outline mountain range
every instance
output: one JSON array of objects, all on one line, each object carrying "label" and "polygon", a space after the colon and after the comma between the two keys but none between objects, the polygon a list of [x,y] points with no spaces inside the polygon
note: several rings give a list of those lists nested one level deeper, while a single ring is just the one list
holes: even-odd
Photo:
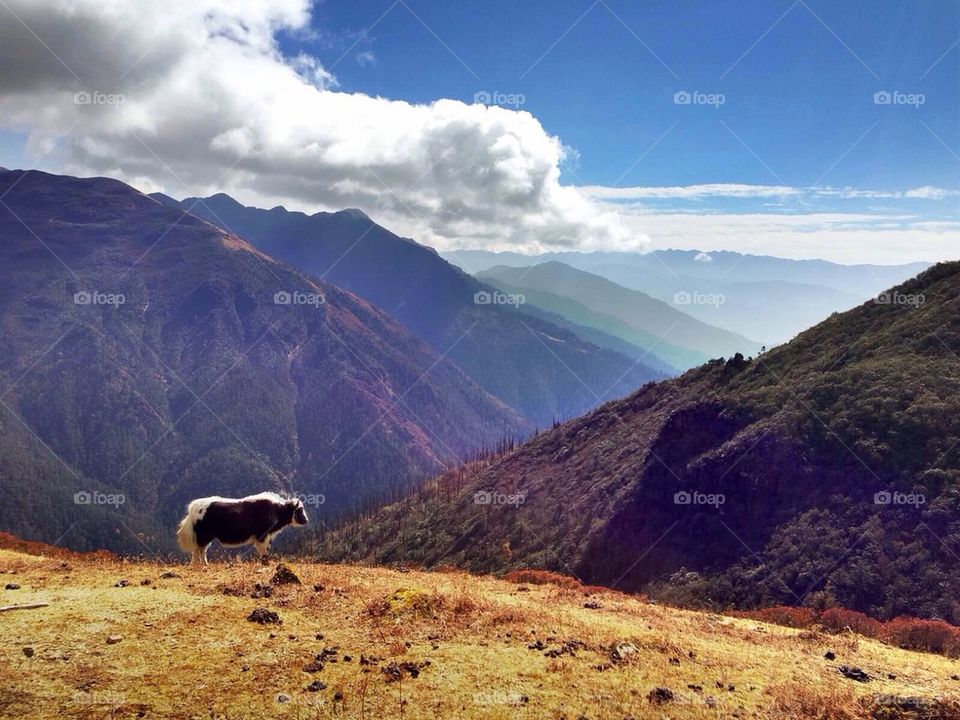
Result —
[{"label": "mountain range", "polygon": [[561,318],[518,312],[517,303],[443,259],[432,249],[390,232],[357,210],[307,215],[278,207],[268,210],[244,206],[225,194],[203,198],[188,198],[179,202],[163,195],[154,195],[157,200],[207,220],[252,242],[258,249],[309,274],[335,284],[373,303],[432,345],[437,352],[454,362],[482,388],[519,412],[529,421],[541,427],[584,413],[602,401],[626,395],[647,381],[661,378],[673,369],[654,358],[645,359],[608,343],[600,345]]},{"label": "mountain range", "polygon": [[321,517],[394,492],[507,438],[526,436],[534,427],[390,316],[350,292],[288,266],[219,227],[162,204],[115,180],[70,178],[33,171],[0,171],[0,326],[4,340],[0,354],[0,526],[21,535],[83,548],[107,547],[133,552],[168,548],[171,528],[190,498],[217,494],[235,496],[271,489],[304,495],[315,500],[310,512]]},{"label": "mountain range", "polygon": [[569,320],[607,333],[636,346],[679,369],[684,370],[716,357],[730,357],[739,352],[750,355],[760,350],[761,344],[734,333],[707,324],[673,307],[642,292],[625,288],[600,276],[553,261],[533,266],[513,268],[498,265],[476,276],[506,292],[524,294],[528,304],[561,315]]},{"label": "mountain range", "polygon": [[750,360],[740,356],[710,362],[675,379],[653,384],[540,435],[491,462],[476,463],[447,474],[410,497],[326,534],[320,546],[329,558],[436,566],[451,563],[479,572],[533,567],[569,573],[586,582],[645,592],[671,602],[719,608],[773,604],[828,606],[837,604],[886,618],[906,613],[960,621],[960,564],[960,263],[943,263],[847,312],[834,315],[787,343]]},{"label": "mountain range", "polygon": [[525,267],[548,262],[559,262],[603,277],[626,288],[641,291],[711,325],[737,333],[768,346],[783,343],[835,312],[847,310],[893,286],[915,276],[930,265],[922,262],[888,266],[864,264],[842,265],[822,260],[798,260],[725,251],[659,250],[646,253],[595,252],[591,253],[566,252],[527,256],[516,253],[461,250],[444,255],[451,261],[478,275],[497,266]]}]

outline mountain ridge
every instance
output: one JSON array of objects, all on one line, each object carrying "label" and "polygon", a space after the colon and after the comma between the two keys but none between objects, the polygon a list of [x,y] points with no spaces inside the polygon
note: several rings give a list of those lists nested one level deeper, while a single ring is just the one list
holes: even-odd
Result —
[{"label": "mountain ridge", "polygon": [[[494,282],[501,282],[520,291],[535,291],[574,301],[596,315],[589,319],[593,325],[656,354],[679,369],[685,369],[717,357],[729,357],[738,352],[751,355],[760,349],[761,344],[725,329],[710,325],[642,292],[625,288],[599,275],[587,272],[556,261],[521,268],[500,266],[478,273],[477,277]],[[554,300],[548,309],[563,313],[561,304]]]},{"label": "mountain ridge", "polygon": [[519,412],[536,425],[544,428],[556,420],[576,416],[608,398],[623,396],[649,380],[663,378],[664,374],[620,352],[583,339],[569,328],[552,324],[547,318],[520,313],[512,304],[478,303],[478,294],[491,295],[493,289],[442,258],[436,251],[408,238],[400,237],[365,217],[361,219],[344,211],[309,215],[295,211],[280,212],[245,206],[226,196],[183,200],[179,206],[239,234],[258,247],[292,265],[354,292],[394,317],[459,366],[485,390]]},{"label": "mountain ridge", "polygon": [[[320,519],[374,497],[384,497],[507,437],[526,435],[533,427],[393,319],[353,294],[295,270],[214,224],[166,206],[111,178],[80,179],[31,171],[1,173],[0,322],[5,340],[0,362],[4,390],[0,434],[5,501],[0,510],[3,526],[27,537],[56,538],[79,548],[103,546],[129,551],[173,545],[169,530],[191,497],[215,494],[237,496],[270,488],[317,498],[312,511]],[[100,506],[94,492],[124,500]],[[45,516],[30,510],[47,507]]]},{"label": "mountain ridge", "polygon": [[[799,260],[726,251],[656,250],[646,253],[601,252],[585,253],[572,252],[525,256],[514,253],[489,253],[485,251],[462,251],[447,254],[452,262],[468,262],[471,271],[481,273],[496,265],[528,266],[552,260],[601,276],[626,288],[643,292],[709,324],[725,328],[770,346],[790,340],[799,332],[821,321],[834,312],[847,310],[929,267],[929,263],[912,263],[897,265],[843,265],[823,260]],[[723,300],[715,304],[682,302],[695,293],[712,295]]]}]

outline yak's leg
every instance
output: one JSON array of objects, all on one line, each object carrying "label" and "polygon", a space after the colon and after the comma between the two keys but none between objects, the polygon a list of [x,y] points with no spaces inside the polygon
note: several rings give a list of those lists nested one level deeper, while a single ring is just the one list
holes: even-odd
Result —
[{"label": "yak's leg", "polygon": [[266,539],[262,540],[259,540],[254,543],[254,547],[258,558],[262,561],[265,560],[269,551],[269,541]]}]

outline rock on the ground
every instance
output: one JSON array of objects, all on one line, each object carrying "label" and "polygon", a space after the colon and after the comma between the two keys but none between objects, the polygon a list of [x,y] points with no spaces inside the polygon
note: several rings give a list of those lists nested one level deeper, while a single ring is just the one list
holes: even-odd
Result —
[{"label": "rock on the ground", "polygon": [[282,621],[277,613],[264,608],[255,608],[246,619],[251,622],[255,622],[259,624],[282,624]]},{"label": "rock on the ground", "polygon": [[413,678],[419,677],[421,670],[430,665],[430,660],[418,663],[407,661],[399,663],[392,662],[388,665],[381,668],[381,671],[386,677],[387,682],[393,682],[401,680],[404,674],[406,674]]},{"label": "rock on the ground", "polygon": [[257,582],[255,585],[250,597],[254,599],[267,598],[272,597],[274,590],[273,586],[270,584],[265,584]]},{"label": "rock on the ground", "polygon": [[275,572],[271,581],[272,585],[295,584],[302,584],[302,583],[298,576],[286,565],[281,563],[277,565]]},{"label": "rock on the ground", "polygon": [[648,693],[647,700],[653,704],[662,704],[672,702],[675,698],[673,691],[665,687],[656,687]]},{"label": "rock on the ground", "polygon": [[623,664],[635,658],[638,654],[638,649],[631,643],[622,642],[616,644],[611,648],[610,655],[611,660],[616,664]]},{"label": "rock on the ground", "polygon": [[868,674],[858,667],[842,665],[838,669],[841,675],[847,678],[860,682],[868,682],[872,679]]}]

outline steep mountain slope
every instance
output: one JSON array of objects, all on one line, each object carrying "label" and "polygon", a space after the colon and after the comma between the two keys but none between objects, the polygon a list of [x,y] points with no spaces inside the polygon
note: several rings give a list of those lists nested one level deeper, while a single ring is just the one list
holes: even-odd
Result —
[{"label": "steep mountain slope", "polygon": [[[842,265],[821,260],[797,260],[724,251],[707,253],[681,250],[659,250],[648,253],[549,253],[537,256],[477,251],[460,251],[447,257],[455,264],[462,263],[473,273],[500,266],[526,266],[556,261],[602,276],[624,287],[641,291],[707,323],[732,330],[769,346],[784,342],[835,312],[849,309],[890,287],[911,278],[930,265],[922,262],[891,266],[873,265]],[[686,302],[689,297],[698,295],[722,296],[724,302],[717,304]]]},{"label": "steep mountain slope", "polygon": [[[541,318],[519,313],[510,304],[476,304],[477,293],[488,293],[492,289],[442,259],[436,252],[409,239],[398,237],[356,210],[308,215],[279,208],[267,210],[243,206],[224,194],[202,199],[188,198],[177,205],[251,241],[260,249],[303,270],[352,291],[392,315],[460,367],[482,387],[540,426],[585,412],[605,400],[623,396],[662,374],[637,359],[581,339],[577,334]],[[169,198],[159,197],[164,203],[178,204]]]},{"label": "steep mountain slope", "polygon": [[656,384],[533,439],[490,465],[445,477],[424,492],[326,537],[330,556],[459,564],[482,571],[531,566],[573,571],[585,581],[648,591],[679,601],[721,606],[767,603],[843,605],[886,617],[902,613],[960,619],[955,599],[960,589],[960,340],[960,263],[940,264],[884,295],[883,299],[834,316],[785,345],[748,362],[742,358],[712,362],[677,379]]},{"label": "steep mountain slope", "polygon": [[605,331],[652,352],[677,368],[686,369],[716,357],[732,356],[737,352],[752,354],[760,349],[760,344],[728,331],[708,325],[641,292],[624,288],[602,277],[556,262],[550,262],[530,267],[496,267],[478,274],[479,279],[537,294],[530,300],[544,308],[562,315],[573,321]]},{"label": "steep mountain slope", "polygon": [[526,434],[531,426],[395,321],[348,292],[295,271],[209,223],[164,206],[115,180],[74,178],[16,171],[0,173],[0,333],[0,449],[0,526],[27,536],[62,541],[78,548],[105,545],[126,550],[168,546],[168,530],[190,497],[281,489],[310,495],[314,515],[329,514],[402,487],[508,435]]}]

